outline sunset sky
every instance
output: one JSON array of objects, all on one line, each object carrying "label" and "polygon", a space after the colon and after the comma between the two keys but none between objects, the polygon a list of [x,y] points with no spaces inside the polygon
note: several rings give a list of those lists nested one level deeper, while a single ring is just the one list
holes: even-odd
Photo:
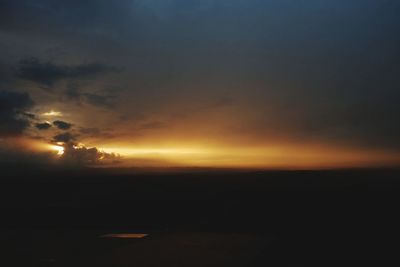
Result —
[{"label": "sunset sky", "polygon": [[86,165],[227,167],[250,168],[326,168],[400,166],[400,33],[400,2],[388,0],[121,0],[112,1],[104,0],[83,1],[79,0],[0,0],[0,162],[54,163]]}]

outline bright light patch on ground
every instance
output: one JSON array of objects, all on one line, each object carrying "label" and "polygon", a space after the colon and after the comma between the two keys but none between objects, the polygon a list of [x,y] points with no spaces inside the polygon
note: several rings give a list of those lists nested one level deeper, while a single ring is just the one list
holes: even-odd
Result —
[{"label": "bright light patch on ground", "polygon": [[100,236],[102,238],[113,238],[130,239],[140,239],[145,237],[149,235],[148,234],[140,233],[120,233],[118,234],[108,234]]}]

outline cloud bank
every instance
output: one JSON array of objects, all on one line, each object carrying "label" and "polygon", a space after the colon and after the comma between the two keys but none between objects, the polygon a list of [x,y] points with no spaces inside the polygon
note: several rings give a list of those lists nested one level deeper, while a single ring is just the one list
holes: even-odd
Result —
[{"label": "cloud bank", "polygon": [[[31,112],[35,105],[32,99],[28,93],[0,90],[0,163],[9,162],[21,162],[46,164],[52,164],[56,163],[71,166],[83,166],[104,164],[111,163],[117,163],[122,158],[116,154],[103,152],[94,147],[88,148],[78,143],[79,135],[66,130],[72,130],[73,124],[71,123],[59,120],[54,121],[53,124],[57,130],[67,131],[55,134],[51,140],[47,140],[45,136],[38,135],[34,138],[24,131],[36,129],[42,132],[47,132],[52,128],[52,124],[45,122],[37,122],[35,123],[37,116]],[[29,144],[29,139],[41,140],[50,144],[61,145],[64,149],[62,156],[57,159],[54,154],[52,157],[50,151],[46,153],[25,149]],[[21,142],[17,137],[23,138]],[[23,145],[24,141],[27,145]],[[89,130],[90,134],[93,131]]]},{"label": "cloud bank", "polygon": [[56,82],[69,79],[79,79],[95,77],[96,75],[100,75],[111,72],[115,72],[116,68],[108,66],[104,64],[98,63],[93,63],[83,64],[72,66],[62,65],[58,65],[51,62],[42,62],[37,58],[32,58],[24,59],[19,62],[17,69],[17,73],[19,78],[32,81],[40,84],[46,87],[46,88],[50,88],[55,85]]},{"label": "cloud bank", "polygon": [[30,110],[34,105],[34,103],[29,94],[10,91],[0,90],[0,137],[14,136],[21,135],[25,129],[27,129],[30,125],[29,116],[26,112]]}]

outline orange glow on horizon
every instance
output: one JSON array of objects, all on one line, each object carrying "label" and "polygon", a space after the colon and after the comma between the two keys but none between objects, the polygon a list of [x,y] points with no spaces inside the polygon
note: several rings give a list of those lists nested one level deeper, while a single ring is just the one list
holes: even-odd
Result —
[{"label": "orange glow on horizon", "polygon": [[117,153],[125,156],[129,156],[150,155],[156,156],[158,155],[162,156],[163,155],[167,156],[180,155],[197,155],[210,153],[210,150],[194,148],[137,148],[131,147],[133,148],[127,147],[109,147],[111,148],[106,148],[100,149],[103,151],[109,153]]},{"label": "orange glow on horizon", "polygon": [[110,153],[118,153],[126,160],[128,165],[139,159],[150,160],[154,161],[154,165],[182,166],[201,167],[217,167],[240,168],[302,169],[338,168],[383,166],[400,164],[400,155],[381,151],[373,151],[342,149],[334,147],[302,146],[289,145],[285,146],[253,147],[188,147],[143,147],[115,146],[109,147],[105,146],[100,150]]},{"label": "orange glow on horizon", "polygon": [[[160,144],[153,146],[147,146],[143,144],[102,144],[90,143],[90,147],[96,147],[101,152],[118,154],[122,157],[118,166],[125,167],[190,167],[233,168],[244,169],[248,168],[265,169],[321,169],[367,167],[387,167],[400,166],[400,154],[388,151],[356,148],[350,148],[333,146],[311,145],[282,144],[258,146],[237,145],[239,146],[217,145],[171,144],[166,145]],[[52,151],[59,156],[63,156],[64,150],[62,144],[51,144],[33,140],[20,143],[26,148],[30,148],[39,152]],[[78,143],[77,148],[82,145]]]}]

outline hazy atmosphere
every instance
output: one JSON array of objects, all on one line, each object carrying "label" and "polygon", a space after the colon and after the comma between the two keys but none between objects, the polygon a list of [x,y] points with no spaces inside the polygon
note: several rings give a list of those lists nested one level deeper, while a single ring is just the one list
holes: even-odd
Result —
[{"label": "hazy atmosphere", "polygon": [[87,165],[151,166],[251,167],[274,168],[331,168],[400,165],[400,126],[398,119],[400,112],[400,78],[398,74],[400,37],[400,2],[387,0],[323,1],[277,0],[273,1],[251,0],[170,0],[70,1],[30,0],[12,1],[0,0],[0,161],[17,161]]}]

